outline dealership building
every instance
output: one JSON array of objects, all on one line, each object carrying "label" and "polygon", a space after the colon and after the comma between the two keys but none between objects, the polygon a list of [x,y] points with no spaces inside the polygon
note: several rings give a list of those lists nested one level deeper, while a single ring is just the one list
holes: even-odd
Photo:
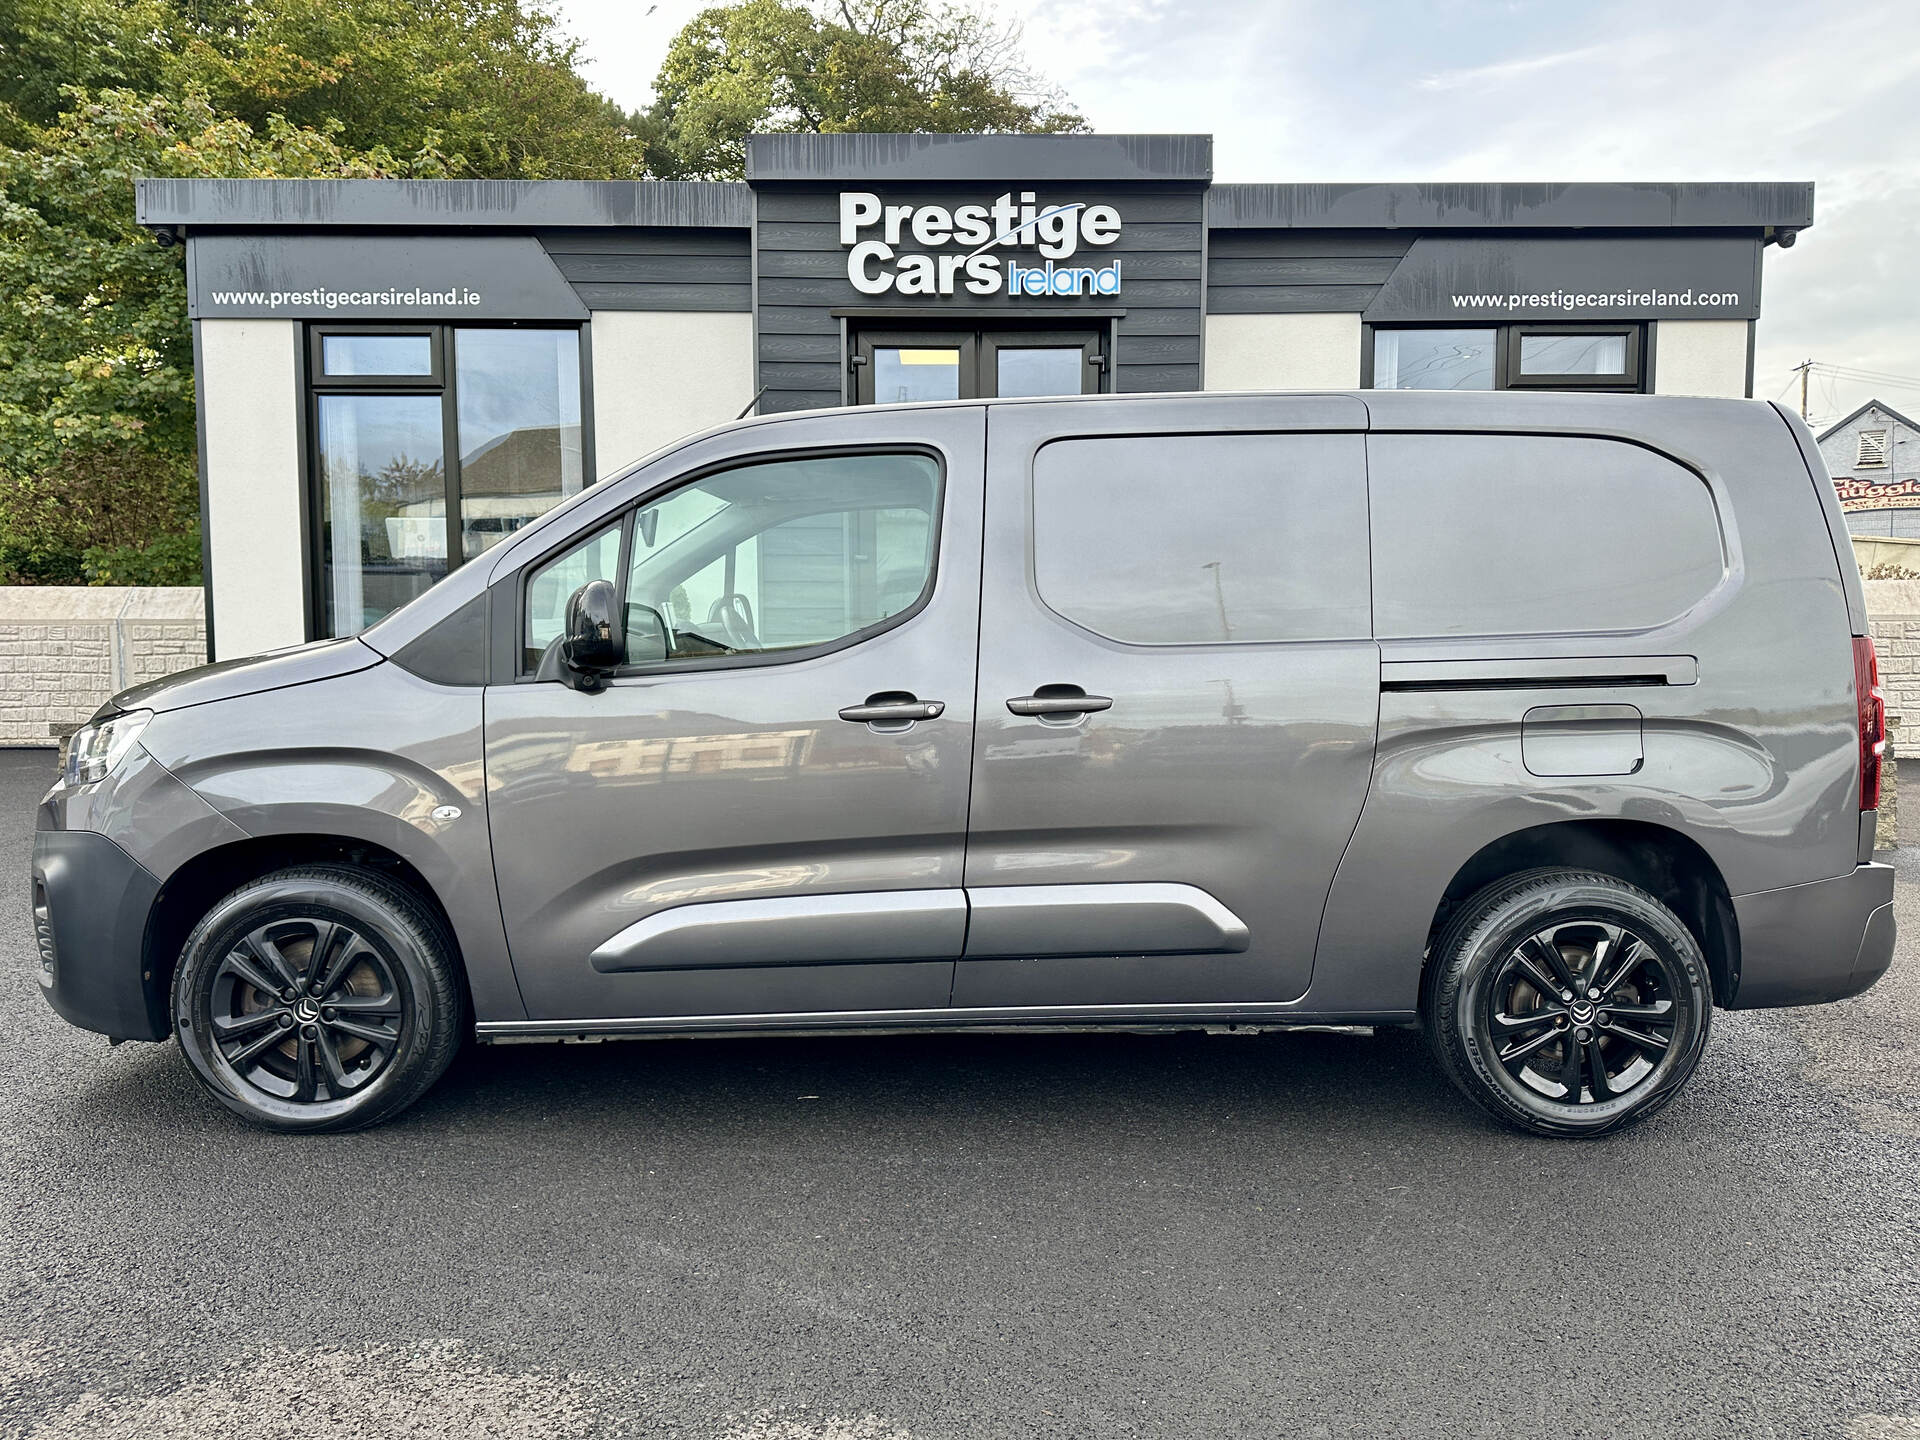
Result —
[{"label": "dealership building", "polygon": [[748,414],[926,399],[1109,392],[1342,388],[1558,389],[1749,396],[1764,253],[1812,224],[1812,184],[1214,184],[1209,136],[780,135],[752,139],[743,183],[149,179],[138,182],[139,221],[184,248],[198,390],[210,647],[219,659],[360,630],[559,501],[683,435]]}]

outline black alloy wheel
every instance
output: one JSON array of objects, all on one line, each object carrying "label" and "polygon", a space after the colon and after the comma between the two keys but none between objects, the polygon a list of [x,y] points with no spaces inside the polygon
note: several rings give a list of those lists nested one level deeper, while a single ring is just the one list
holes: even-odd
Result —
[{"label": "black alloy wheel", "polygon": [[464,1036],[463,993],[452,963],[452,943],[440,918],[414,893],[375,871],[328,864],[280,871],[242,887],[219,902],[197,926],[183,950],[172,993],[176,1031],[195,1076],[228,1108],[259,1125],[290,1131],[351,1130],[386,1118],[416,1100],[443,1072]]},{"label": "black alloy wheel", "polygon": [[392,964],[344,921],[303,915],[261,925],[240,938],[215,964],[210,1026],[221,1063],[243,1082],[275,1097],[304,1104],[344,1099],[373,1082],[393,1059],[409,1017]]},{"label": "black alloy wheel", "polygon": [[1690,1077],[1704,1051],[1711,1010],[1711,985],[1697,939],[1658,899],[1615,877],[1567,870],[1540,870],[1491,885],[1468,901],[1445,929],[1429,959],[1426,1014],[1429,1042],[1451,1080],[1492,1114],[1521,1128],[1554,1135],[1598,1135],[1644,1117],[1666,1103]]},{"label": "black alloy wheel", "polygon": [[1634,931],[1613,922],[1553,921],[1511,949],[1482,993],[1477,1020],[1483,1042],[1516,1081],[1549,1098],[1570,1104],[1593,1104],[1624,1096],[1648,1079],[1680,1044],[1679,1003],[1672,997],[1683,988],[1672,961]]}]

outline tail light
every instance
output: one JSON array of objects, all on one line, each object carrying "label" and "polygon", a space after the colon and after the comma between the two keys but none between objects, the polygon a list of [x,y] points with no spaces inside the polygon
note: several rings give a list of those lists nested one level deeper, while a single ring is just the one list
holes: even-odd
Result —
[{"label": "tail light", "polygon": [[1886,714],[1884,693],[1881,687],[1874,644],[1869,636],[1856,636],[1853,640],[1855,686],[1858,708],[1860,767],[1860,809],[1868,810],[1878,809],[1881,784],[1881,770],[1886,744]]}]

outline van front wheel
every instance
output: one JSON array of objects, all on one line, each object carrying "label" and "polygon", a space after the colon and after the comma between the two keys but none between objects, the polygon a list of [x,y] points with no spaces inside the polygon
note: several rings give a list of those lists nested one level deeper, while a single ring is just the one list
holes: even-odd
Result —
[{"label": "van front wheel", "polygon": [[1516,1128],[1556,1136],[1597,1136],[1643,1118],[1667,1103],[1693,1074],[1706,1045],[1712,1006],[1708,971],[1697,940],[1678,917],[1651,894],[1614,877],[1584,871],[1545,869],[1518,874],[1488,886],[1469,899],[1444,928],[1430,956],[1424,1008],[1428,1042],[1454,1085],[1491,1113]]},{"label": "van front wheel", "polygon": [[411,891],[376,872],[343,865],[312,865],[277,871],[234,891],[216,904],[188,936],[174,981],[172,1003],[176,1033],[194,1074],[224,1106],[257,1125],[291,1133],[357,1129],[388,1118],[419,1098],[449,1066],[463,1035],[464,999],[451,959],[453,946],[439,917]]}]

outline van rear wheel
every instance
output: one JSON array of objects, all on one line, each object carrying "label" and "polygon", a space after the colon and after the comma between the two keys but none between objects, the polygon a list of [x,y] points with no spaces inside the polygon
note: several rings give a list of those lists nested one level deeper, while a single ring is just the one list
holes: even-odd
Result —
[{"label": "van rear wheel", "polygon": [[345,865],[310,865],[278,871],[231,892],[200,921],[185,944],[172,989],[173,1018],[183,1052],[198,1079],[226,1107],[256,1125],[291,1133],[358,1129],[390,1117],[423,1095],[449,1065],[463,1036],[463,994],[452,963],[452,944],[439,917],[412,892],[376,872]]},{"label": "van rear wheel", "polygon": [[1691,1077],[1706,1046],[1711,1012],[1710,980],[1698,942],[1680,919],[1654,896],[1610,875],[1563,869],[1524,872],[1488,886],[1469,899],[1446,925],[1430,956],[1424,1008],[1428,1043],[1455,1086],[1498,1118],[1522,1130],[1562,1137],[1601,1135],[1644,1118],[1668,1102]]}]

